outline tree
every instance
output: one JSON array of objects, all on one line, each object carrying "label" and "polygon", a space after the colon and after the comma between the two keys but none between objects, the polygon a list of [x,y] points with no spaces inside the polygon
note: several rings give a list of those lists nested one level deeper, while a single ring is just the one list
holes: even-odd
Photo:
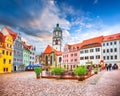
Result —
[{"label": "tree", "polygon": [[36,73],[36,78],[39,79],[40,77],[40,73],[42,73],[42,68],[34,68],[34,72]]},{"label": "tree", "polygon": [[57,79],[61,77],[60,76],[64,71],[64,69],[60,67],[54,67],[53,69],[52,67],[51,73],[55,74]]},{"label": "tree", "polygon": [[74,70],[74,74],[79,76],[78,80],[80,81],[84,80],[84,74],[85,76],[87,72],[87,68],[84,66],[80,66],[78,67]]}]

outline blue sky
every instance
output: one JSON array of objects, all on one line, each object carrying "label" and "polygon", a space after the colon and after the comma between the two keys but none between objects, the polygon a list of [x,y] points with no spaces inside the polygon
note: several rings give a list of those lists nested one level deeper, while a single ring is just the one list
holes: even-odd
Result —
[{"label": "blue sky", "polygon": [[120,8],[119,3],[120,5],[120,0],[0,0],[0,28],[4,26],[4,25],[9,27],[15,31],[16,33],[20,32],[24,39],[35,46],[36,46],[37,50],[37,54],[40,54],[44,49],[47,45],[52,43],[52,33],[54,26],[55,28],[56,23],[59,23],[63,31],[63,45],[67,43],[76,43],[80,42],[85,39],[91,38],[96,36],[113,34],[115,33],[119,33],[120,31]]}]

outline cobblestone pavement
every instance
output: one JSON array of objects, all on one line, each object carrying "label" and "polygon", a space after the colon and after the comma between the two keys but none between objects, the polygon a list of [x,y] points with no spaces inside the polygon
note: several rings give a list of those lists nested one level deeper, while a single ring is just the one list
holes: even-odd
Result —
[{"label": "cobblestone pavement", "polygon": [[25,72],[6,74],[0,74],[0,96],[120,96],[120,70],[117,70],[113,71],[105,71],[99,72],[99,74],[93,76],[86,80],[81,82],[82,81],[72,80],[64,80],[46,79],[36,79],[36,76],[34,72]]}]

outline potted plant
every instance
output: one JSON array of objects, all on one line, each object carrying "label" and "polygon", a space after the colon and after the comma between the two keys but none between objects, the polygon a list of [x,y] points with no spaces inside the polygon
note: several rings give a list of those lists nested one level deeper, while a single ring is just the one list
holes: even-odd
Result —
[{"label": "potted plant", "polygon": [[74,74],[78,76],[78,81],[83,81],[84,80],[84,76],[85,76],[87,72],[87,68],[84,66],[80,66],[78,67],[74,70]]},{"label": "potted plant", "polygon": [[59,67],[54,67],[53,69],[52,67],[51,73],[55,74],[56,78],[56,79],[60,79],[61,74],[64,72],[63,68]]},{"label": "potted plant", "polygon": [[36,78],[39,79],[40,77],[40,73],[42,72],[42,68],[34,68],[34,72],[36,73]]}]

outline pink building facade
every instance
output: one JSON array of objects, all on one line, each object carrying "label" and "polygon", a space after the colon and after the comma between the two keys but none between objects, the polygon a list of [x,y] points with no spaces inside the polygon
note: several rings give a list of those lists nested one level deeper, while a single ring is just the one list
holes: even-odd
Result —
[{"label": "pink building facade", "polygon": [[66,68],[67,69],[72,70],[78,66],[80,62],[78,61],[80,61],[79,58],[79,46],[71,45],[65,45],[64,52],[62,54],[62,59],[63,57],[62,63],[62,67]]}]

